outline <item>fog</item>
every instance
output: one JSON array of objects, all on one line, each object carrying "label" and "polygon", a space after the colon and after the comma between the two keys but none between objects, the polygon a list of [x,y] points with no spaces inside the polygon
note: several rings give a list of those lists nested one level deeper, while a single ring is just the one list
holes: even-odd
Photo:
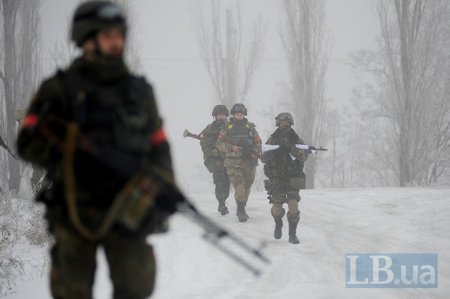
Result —
[{"label": "fog", "polygon": [[[146,78],[153,86],[170,145],[177,182],[189,199],[206,215],[253,244],[269,239],[266,252],[277,258],[263,279],[242,278],[225,256],[210,254],[211,250],[198,237],[200,228],[185,223],[182,211],[171,218],[172,229],[166,234],[150,236],[161,264],[156,298],[174,298],[181,290],[193,298],[209,298],[220,289],[222,298],[241,298],[257,288],[254,298],[276,293],[276,285],[289,282],[277,297],[294,298],[299,292],[321,298],[326,290],[332,296],[341,291],[343,297],[356,295],[343,285],[344,255],[349,252],[435,252],[441,263],[449,260],[445,245],[449,243],[448,224],[450,171],[450,1],[337,0],[112,0],[124,4],[128,17],[126,62],[133,72]],[[49,262],[47,251],[51,243],[43,215],[44,207],[33,201],[44,177],[37,170],[17,157],[17,133],[31,99],[43,80],[66,68],[75,57],[81,55],[69,39],[70,25],[75,8],[83,0],[5,0],[0,2],[0,99],[0,296],[18,294],[15,298],[48,297],[48,278],[43,276]],[[246,225],[236,221],[233,189],[227,201],[231,213],[224,217],[218,214],[212,177],[203,164],[203,154],[198,140],[182,137],[185,129],[198,134],[213,120],[211,113],[216,104],[225,104],[229,107],[240,101],[248,108],[248,119],[255,124],[264,143],[275,130],[275,116],[281,112],[291,112],[294,119],[294,128],[306,144],[329,149],[310,156],[304,166],[306,189],[301,191],[300,247],[283,240],[273,240],[273,222],[263,183],[266,178],[260,161],[247,208],[251,217]],[[101,260],[95,289],[99,298],[109,297],[105,262]],[[422,296],[426,290],[414,287],[401,294],[407,297]],[[385,289],[371,296],[397,298],[399,293]],[[447,292],[449,287],[442,285],[432,293],[438,297]],[[441,277],[449,277],[449,272],[444,269]],[[286,260],[293,260],[286,272]]]},{"label": "fog", "polygon": [[[197,134],[212,120],[211,112],[214,105],[219,104],[206,69],[202,63],[196,38],[191,10],[192,2],[183,0],[157,1],[132,0],[132,15],[131,26],[136,38],[133,42],[136,47],[140,64],[138,72],[144,75],[153,85],[156,91],[158,103],[172,147],[172,151],[178,179],[183,186],[189,185],[190,190],[199,191],[208,188],[209,184],[204,184],[204,179],[209,177],[203,166],[201,148],[196,140],[182,138],[182,131],[187,128]],[[349,100],[357,83],[354,79],[349,64],[349,54],[360,49],[373,48],[378,31],[376,19],[374,15],[371,1],[327,1],[325,7],[325,22],[326,34],[329,41],[329,65],[326,77],[326,96],[331,106],[349,105]],[[241,2],[244,27],[244,33],[248,35],[250,22],[260,15],[265,24],[264,49],[260,65],[255,74],[253,83],[244,102],[249,111],[248,119],[257,125],[257,128],[264,142],[275,129],[274,116],[283,109],[276,104],[282,97],[282,85],[288,81],[285,59],[280,38],[282,18],[280,1],[253,0]],[[43,53],[43,63],[46,76],[55,71],[52,59],[55,43],[68,43],[67,23],[78,1],[45,0],[42,7]],[[235,3],[234,1],[223,1],[224,8]],[[267,111],[273,112],[270,118]]]}]

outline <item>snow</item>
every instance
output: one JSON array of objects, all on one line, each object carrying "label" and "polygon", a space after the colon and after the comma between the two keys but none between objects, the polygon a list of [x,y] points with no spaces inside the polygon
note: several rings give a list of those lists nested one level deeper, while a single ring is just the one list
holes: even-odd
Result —
[{"label": "snow", "polygon": [[[251,195],[247,210],[251,218],[247,223],[239,223],[234,215],[235,205],[233,200],[228,200],[230,215],[220,216],[216,211],[216,202],[213,196],[208,194],[190,195],[192,199],[200,209],[214,220],[253,245],[258,246],[261,240],[268,241],[263,253],[271,259],[272,264],[263,268],[264,272],[261,277],[256,277],[201,239],[202,231],[189,220],[179,215],[172,217],[170,234],[150,236],[149,240],[155,247],[158,263],[157,287],[152,298],[219,298],[227,299],[234,298],[245,299],[260,298],[443,298],[450,297],[450,199],[450,188],[394,188],[390,189],[347,189],[307,190],[301,192],[301,222],[299,228],[300,245],[293,245],[287,242],[287,222],[283,228],[283,238],[279,240],[272,239],[273,223],[265,193],[256,193]],[[438,253],[438,289],[345,289],[345,253]],[[5,297],[11,299],[40,298],[50,298],[47,275],[19,286],[16,292]],[[94,297],[99,299],[111,298],[111,290],[104,258],[100,250]]]}]

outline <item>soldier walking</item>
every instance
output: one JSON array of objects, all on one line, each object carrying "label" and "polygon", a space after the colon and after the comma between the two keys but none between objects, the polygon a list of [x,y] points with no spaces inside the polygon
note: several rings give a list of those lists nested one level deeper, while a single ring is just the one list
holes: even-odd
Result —
[{"label": "soldier walking", "polygon": [[279,240],[282,236],[283,218],[285,214],[283,204],[287,203],[288,207],[287,219],[289,224],[289,242],[295,244],[300,243],[295,232],[300,219],[300,212],[298,206],[300,199],[299,190],[305,188],[305,175],[303,171],[304,164],[309,154],[304,150],[296,148],[296,144],[304,144],[303,141],[291,127],[294,123],[291,113],[281,113],[275,118],[277,128],[275,132],[271,135],[266,144],[271,145],[278,145],[277,149],[264,151],[261,159],[264,164],[264,173],[269,179],[269,185],[271,189],[271,213],[275,221],[274,238]]},{"label": "soldier walking", "polygon": [[221,215],[225,215],[229,213],[228,209],[225,202],[229,195],[230,185],[230,181],[224,165],[224,154],[216,149],[216,143],[220,132],[225,129],[228,123],[227,119],[229,115],[229,111],[225,105],[216,105],[213,109],[212,114],[214,121],[205,128],[200,136],[200,142],[204,157],[204,164],[209,172],[213,174],[213,181],[215,185],[215,195],[218,202],[218,211]]},{"label": "soldier walking", "polygon": [[246,222],[249,217],[245,209],[247,203],[249,198],[251,187],[255,178],[256,168],[260,154],[261,146],[261,140],[255,128],[255,124],[249,122],[245,116],[247,115],[247,108],[242,104],[238,103],[233,106],[231,110],[231,115],[230,122],[226,127],[219,135],[217,142],[217,147],[219,151],[223,153],[225,158],[224,165],[235,190],[235,198],[237,206],[237,217],[240,222]]},{"label": "soldier walking", "polygon": [[[140,191],[146,188],[154,191],[147,180],[134,179],[141,168],[159,168],[172,178],[172,169],[169,148],[157,109],[152,88],[145,79],[131,74],[124,62],[123,55],[127,29],[126,21],[122,8],[109,1],[88,1],[80,5],[74,14],[71,36],[76,45],[82,49],[82,56],[76,59],[67,70],[60,71],[42,84],[32,102],[22,123],[17,143],[20,157],[45,169],[52,184],[37,198],[45,203],[49,229],[55,240],[51,253],[51,292],[54,299],[92,299],[97,247],[103,247],[109,267],[115,299],[142,299],[152,295],[155,279],[155,260],[152,247],[146,242],[146,236],[163,225],[167,217],[158,210],[141,208],[149,199],[140,195]],[[170,197],[163,197],[166,205],[171,206]]]}]

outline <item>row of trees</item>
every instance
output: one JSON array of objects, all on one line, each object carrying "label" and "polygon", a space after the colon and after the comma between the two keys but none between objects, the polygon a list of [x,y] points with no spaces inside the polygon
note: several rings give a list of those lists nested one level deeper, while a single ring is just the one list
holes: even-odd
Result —
[{"label": "row of trees", "polygon": [[[353,58],[355,70],[369,74],[364,90],[360,87],[357,94],[361,98],[373,100],[370,104],[359,105],[358,123],[370,129],[360,136],[371,149],[370,154],[344,150],[345,156],[337,157],[331,153],[334,160],[318,165],[323,169],[333,168],[333,176],[337,175],[339,160],[356,161],[361,158],[379,161],[385,170],[381,171],[369,163],[355,163],[379,175],[395,179],[397,184],[403,186],[414,184],[435,184],[448,175],[449,161],[449,38],[449,5],[447,1],[400,0],[390,1],[377,0],[373,2],[381,31],[377,50],[359,51]],[[344,111],[327,111],[325,77],[328,59],[328,39],[325,33],[324,0],[283,0],[280,4],[281,20],[280,35],[285,57],[289,79],[287,83],[288,105],[298,119],[296,125],[307,143],[318,144],[340,141],[335,135],[343,133],[336,124],[343,123],[341,115]],[[213,0],[206,2],[193,2],[192,15],[202,60],[210,77],[219,102],[229,105],[235,102],[245,102],[256,71],[260,63],[264,46],[263,34],[266,26],[260,17],[254,21],[250,33],[245,35],[239,1],[234,5],[223,6],[219,0]],[[14,118],[15,110],[25,106],[40,77],[39,52],[40,28],[40,1],[2,0],[0,4],[2,19],[0,37],[4,50],[0,55],[0,81],[2,88],[0,101],[2,117],[0,132],[7,145],[13,145],[18,125]],[[2,166],[8,169],[6,180],[9,189],[17,190],[20,182],[20,167],[18,162],[2,150]],[[314,157],[307,162],[308,187],[314,187],[318,160]],[[243,51],[244,36],[249,36],[248,51]],[[135,47],[131,47],[130,53],[134,54]],[[130,4],[126,2],[126,7],[130,10]],[[339,120],[332,119],[334,114]],[[138,55],[128,55],[132,58]]]},{"label": "row of trees", "polygon": [[[287,91],[289,99],[287,105],[300,121],[296,123],[307,143],[320,143],[322,139],[321,117],[324,113],[325,105],[325,74],[327,63],[326,39],[323,34],[324,28],[324,4],[322,0],[317,1],[303,0],[284,0],[280,5],[280,9],[283,13],[283,22],[280,33],[290,80]],[[238,2],[223,9],[218,0],[211,0],[208,5],[211,13],[205,14],[205,6],[198,1],[193,5],[192,13],[201,57],[211,79],[218,102],[230,106],[237,102],[245,102],[250,87],[256,70],[259,66],[264,46],[263,35],[266,26],[260,17],[253,22],[247,56],[242,52],[243,34],[241,8]],[[316,165],[316,157],[308,160],[306,167],[308,187],[313,188]]]},{"label": "row of trees", "polygon": [[365,118],[361,122],[367,137],[367,147],[370,151],[370,155],[362,154],[365,158],[376,162],[371,164],[369,169],[380,179],[380,183],[385,184],[382,178],[388,178],[389,184],[402,186],[417,185],[448,184],[450,161],[450,45],[450,2],[443,0],[428,1],[418,0],[402,0],[388,1],[380,0],[373,3],[381,31],[377,48],[369,51],[360,51],[352,58],[356,70],[365,74],[365,87],[358,90],[358,100],[367,99],[358,109]]},{"label": "row of trees", "polygon": [[[0,84],[1,88],[0,99],[0,112],[1,116],[0,133],[6,143],[10,148],[14,144],[17,131],[17,123],[15,119],[15,111],[26,106],[39,79],[40,72],[39,57],[40,27],[41,22],[39,10],[40,6],[40,0],[33,1],[17,0],[2,0],[0,3],[0,19],[1,23],[0,42],[4,50],[0,54]],[[19,162],[2,150],[2,169],[9,169],[5,173],[2,183],[7,185],[2,187],[17,191],[19,187],[21,174]]]},{"label": "row of trees", "polygon": [[[359,74],[365,73],[363,87],[355,88],[355,105],[346,109],[332,108],[327,105],[325,79],[328,61],[328,38],[325,33],[324,0],[283,0],[280,4],[282,23],[280,32],[289,78],[287,86],[287,108],[295,113],[298,128],[307,143],[318,144],[328,143],[333,151],[321,161],[313,157],[306,163],[307,187],[314,188],[318,164],[324,179],[320,180],[324,186],[417,185],[439,184],[449,178],[450,158],[450,103],[449,99],[450,63],[450,19],[449,2],[444,0],[429,1],[419,0],[372,1],[381,31],[377,49],[358,51],[352,58],[354,69]],[[197,0],[192,13],[202,59],[212,82],[218,101],[226,105],[245,101],[248,91],[262,54],[264,25],[260,18],[253,23],[248,55],[244,55],[241,50],[243,30],[240,5],[230,5],[223,9],[217,0],[210,0],[209,4],[210,14],[206,16],[203,5]]]}]

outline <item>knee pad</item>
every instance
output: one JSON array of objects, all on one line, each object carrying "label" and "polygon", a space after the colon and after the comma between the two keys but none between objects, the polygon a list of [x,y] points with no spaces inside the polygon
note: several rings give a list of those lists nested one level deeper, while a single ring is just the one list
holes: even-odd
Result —
[{"label": "knee pad", "polygon": [[281,203],[273,203],[271,210],[271,215],[272,213],[273,218],[281,218],[285,215],[285,211]]},{"label": "knee pad", "polygon": [[293,222],[295,223],[299,222],[300,218],[300,214],[299,210],[297,213],[292,213],[289,211],[288,210],[287,217],[287,218],[289,222]]},{"label": "knee pad", "polygon": [[292,199],[298,201],[296,202],[300,201],[300,196],[298,192],[299,191],[290,191],[288,192],[287,193],[287,199],[290,200]]}]

